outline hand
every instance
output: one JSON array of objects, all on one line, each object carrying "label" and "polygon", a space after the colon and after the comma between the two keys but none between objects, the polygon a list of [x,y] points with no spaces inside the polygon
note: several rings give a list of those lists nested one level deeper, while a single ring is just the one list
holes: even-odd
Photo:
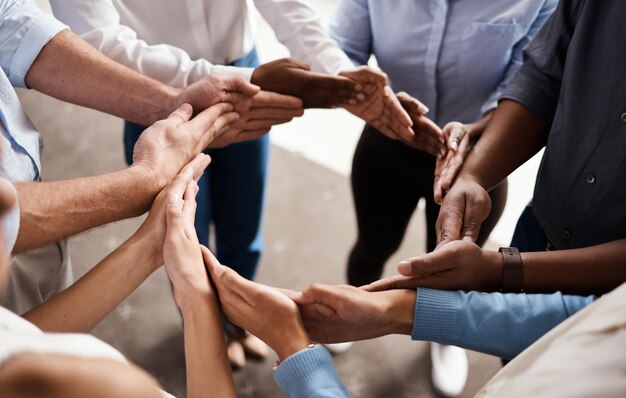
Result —
[{"label": "hand", "polygon": [[458,290],[497,291],[501,285],[502,265],[502,257],[500,253],[484,250],[472,242],[466,241],[454,241],[443,246],[437,251],[408,259],[401,262],[398,266],[398,270],[402,275],[383,279],[360,288],[370,292],[383,291],[393,289],[415,289],[419,287],[448,290]]},{"label": "hand", "polygon": [[394,140],[402,139],[410,141],[414,138],[414,134],[411,128],[412,122],[410,117],[403,108],[388,84],[386,75],[367,67],[361,67],[353,70],[341,72],[340,75],[348,78],[358,83],[363,86],[366,97],[358,102],[344,105],[344,108],[365,121],[374,127],[387,137]]},{"label": "hand", "polygon": [[168,200],[166,216],[167,224],[167,230],[163,247],[163,255],[166,271],[172,283],[176,302],[182,308],[193,303],[197,297],[210,297],[211,291],[207,273],[205,268],[199,243],[194,225],[196,206],[195,198],[198,191],[196,180],[190,180],[186,183],[183,193],[179,190],[168,194]]},{"label": "hand", "polygon": [[491,209],[491,200],[487,192],[481,185],[474,181],[460,178],[455,183],[446,195],[443,200],[436,224],[437,242],[437,249],[443,245],[455,240],[463,239],[475,242],[478,236],[481,225],[490,213]]},{"label": "hand", "polygon": [[188,184],[193,181],[197,182],[212,159],[207,155],[203,154],[199,154],[187,165],[183,169],[157,196],[153,203],[146,219],[137,231],[135,235],[140,237],[144,237],[143,241],[148,242],[149,247],[155,260],[154,263],[157,267],[163,264],[163,248],[167,229],[166,220],[166,212],[168,208],[168,204],[173,197],[183,197]]},{"label": "hand", "polygon": [[307,347],[310,341],[304,329],[296,304],[288,297],[277,289],[249,281],[239,275],[231,269],[222,265],[218,261],[206,247],[202,247],[202,253],[211,277],[217,289],[222,308],[226,316],[234,323],[258,337],[275,350],[281,360]]},{"label": "hand", "polygon": [[313,284],[298,296],[293,297],[300,307],[300,312],[308,333],[314,341],[322,343],[333,343],[368,339],[394,333],[410,334],[412,326],[415,301],[415,291],[399,290],[376,293],[370,293],[351,286],[333,286]]},{"label": "hand", "polygon": [[267,91],[261,91],[252,98],[252,107],[246,112],[240,113],[240,118],[227,132],[211,142],[209,147],[214,148],[224,147],[230,144],[259,138],[269,132],[272,126],[289,122],[295,117],[303,116],[303,108],[302,101],[298,98]]},{"label": "hand", "polygon": [[429,111],[425,105],[405,92],[397,93],[397,98],[404,109],[410,117],[413,123],[414,136],[411,140],[403,139],[404,143],[416,149],[424,151],[429,153],[436,157],[442,157],[446,155],[445,138],[443,132],[437,125],[424,115]]},{"label": "hand", "polygon": [[235,122],[238,118],[237,113],[232,112],[232,104],[220,103],[204,110],[190,120],[192,109],[187,103],[183,105],[166,119],[157,122],[144,131],[136,142],[133,154],[133,167],[146,171],[146,177],[152,179],[153,191],[158,192],[169,183],[180,170],[203,150],[207,147],[207,145],[226,130],[230,124]]},{"label": "hand", "polygon": [[309,66],[290,59],[280,59],[262,65],[256,68],[252,75],[251,82],[259,86],[264,90],[297,97],[302,100],[305,108],[330,108],[351,102],[356,103],[359,98],[365,98],[358,93],[363,89],[360,85],[347,78],[311,72]]},{"label": "hand", "polygon": [[447,153],[443,156],[437,158],[434,183],[434,199],[437,204],[441,204],[445,194],[450,188],[462,166],[470,148],[470,130],[468,126],[457,122],[450,122],[443,128],[443,133],[446,138],[447,148]]},{"label": "hand", "polygon": [[245,112],[249,110],[252,102],[252,97],[259,93],[260,88],[250,83],[240,76],[233,76],[214,74],[210,74],[198,81],[184,88],[177,96],[173,107],[177,108],[186,103],[191,104],[195,112],[199,112],[207,108],[222,102],[233,104],[233,109],[237,112]]}]

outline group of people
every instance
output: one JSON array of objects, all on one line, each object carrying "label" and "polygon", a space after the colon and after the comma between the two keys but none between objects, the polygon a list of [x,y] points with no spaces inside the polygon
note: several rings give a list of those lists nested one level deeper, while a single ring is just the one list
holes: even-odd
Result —
[{"label": "group of people", "polygon": [[[480,391],[479,396],[622,396],[626,389],[623,358],[626,345],[626,213],[625,162],[626,134],[626,41],[622,40],[626,5],[617,0],[414,1],[338,0],[328,33],[306,0],[205,1],[50,0],[54,17],[41,12],[30,0],[1,0],[0,5],[0,130],[0,208],[4,244],[0,244],[0,397],[167,397],[153,378],[131,364],[114,348],[86,334],[156,270],[164,265],[183,319],[188,397],[236,397],[230,366],[244,366],[245,352],[263,355],[265,342],[280,357],[274,375],[279,386],[291,397],[349,397],[336,373],[327,349],[314,343],[343,343],[397,333],[432,342],[433,384],[444,396],[460,394],[467,375],[467,360],[460,346],[513,360]],[[355,152],[351,179],[359,233],[348,259],[346,286],[313,285],[299,293],[253,282],[262,249],[261,227],[271,127],[302,115],[304,108],[344,108],[367,123]],[[127,168],[113,173],[61,181],[41,182],[41,137],[23,110],[13,87],[27,87],[65,101],[89,107],[123,118]],[[497,252],[480,249],[504,208],[507,176],[545,146],[532,203],[519,218],[511,246]],[[80,232],[148,212],[146,220],[129,239],[77,281],[73,277],[66,239]],[[385,262],[398,248],[419,199],[426,199],[428,253],[400,262],[397,277],[380,279]],[[292,58],[260,64],[254,44],[255,6],[291,52]],[[210,223],[215,227],[215,256],[208,248]],[[373,54],[383,72],[366,66]]]}]

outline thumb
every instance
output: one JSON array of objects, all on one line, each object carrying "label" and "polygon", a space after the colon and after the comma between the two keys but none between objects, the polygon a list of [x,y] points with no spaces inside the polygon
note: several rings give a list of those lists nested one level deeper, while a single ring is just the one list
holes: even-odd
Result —
[{"label": "thumb", "polygon": [[183,211],[183,201],[180,197],[173,193],[170,193],[168,199],[166,210],[166,220],[167,226],[166,239],[173,233],[180,231],[184,228]]},{"label": "thumb", "polygon": [[445,271],[451,269],[451,262],[447,251],[441,251],[437,252],[434,252],[404,260],[400,262],[397,269],[399,273],[405,276],[421,277]]},{"label": "thumb", "polygon": [[177,126],[181,124],[185,123],[190,120],[193,112],[193,109],[191,105],[187,103],[184,103],[177,109],[168,116],[168,120],[173,120]]},{"label": "thumb", "polygon": [[239,92],[247,96],[251,97],[255,95],[260,92],[261,88],[258,86],[251,83],[242,77],[240,76],[233,76],[228,79],[225,83],[226,89],[232,92]]},{"label": "thumb", "polygon": [[211,278],[217,286],[219,284],[220,278],[226,269],[217,259],[207,247],[203,245],[200,245],[201,250],[204,262],[206,267],[210,274]]}]

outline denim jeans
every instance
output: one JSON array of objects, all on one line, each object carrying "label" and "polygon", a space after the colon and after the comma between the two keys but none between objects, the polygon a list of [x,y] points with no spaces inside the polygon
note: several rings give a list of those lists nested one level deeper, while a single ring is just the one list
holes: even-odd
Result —
[{"label": "denim jeans", "polygon": [[[216,256],[222,263],[231,267],[248,280],[254,278],[263,248],[262,233],[262,218],[269,153],[269,139],[267,135],[259,139],[235,144],[223,148],[206,150],[213,160],[199,182],[198,205],[195,221],[195,225],[200,242],[207,245],[209,241],[209,226],[213,225],[215,230]],[[140,135],[146,127],[126,121],[124,129],[124,140],[126,160],[131,165],[134,145]],[[259,65],[258,54],[253,49],[249,54],[231,65],[242,67],[254,67]]]}]

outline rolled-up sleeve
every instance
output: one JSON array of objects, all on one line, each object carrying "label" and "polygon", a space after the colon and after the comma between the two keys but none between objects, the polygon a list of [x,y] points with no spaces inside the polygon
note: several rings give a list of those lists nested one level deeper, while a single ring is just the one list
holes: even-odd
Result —
[{"label": "rolled-up sleeve", "polygon": [[572,26],[576,25],[572,21],[578,13],[577,9],[581,6],[582,1],[561,1],[554,12],[532,40],[524,51],[524,63],[508,87],[504,90],[501,99],[510,99],[519,102],[531,111],[542,122],[547,132],[551,127],[558,101],[562,81],[567,50],[573,33]]},{"label": "rolled-up sleeve", "polygon": [[29,0],[0,0],[0,65],[13,86],[20,87],[26,87],[24,79],[34,61],[43,47],[59,32],[67,27],[53,17],[44,13]]},{"label": "rolled-up sleeve", "polygon": [[504,358],[514,357],[554,327],[595,300],[595,296],[575,296],[558,293],[550,294],[512,294],[447,291],[419,288],[417,294],[412,333],[412,340],[422,340],[454,345]]},{"label": "rolled-up sleeve", "polygon": [[330,355],[326,349],[320,346],[300,351],[292,355],[288,358],[279,366],[274,375],[275,380],[279,386],[289,397],[306,398],[333,398],[350,397],[350,395],[341,382],[336,372]]}]

